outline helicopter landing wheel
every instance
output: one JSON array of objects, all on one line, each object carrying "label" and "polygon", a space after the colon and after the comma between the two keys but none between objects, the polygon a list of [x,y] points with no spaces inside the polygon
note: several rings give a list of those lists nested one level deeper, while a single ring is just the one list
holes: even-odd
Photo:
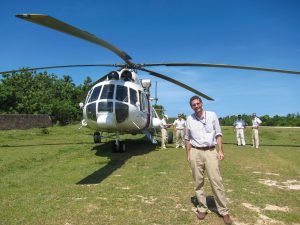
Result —
[{"label": "helicopter landing wheel", "polygon": [[172,144],[173,142],[173,132],[169,132],[168,135],[168,144]]},{"label": "helicopter landing wheel", "polygon": [[101,143],[101,136],[99,132],[95,132],[93,137],[94,139],[94,143]]},{"label": "helicopter landing wheel", "polygon": [[113,145],[113,152],[119,152],[124,153],[126,150],[125,142],[123,141],[119,141],[117,145],[117,142],[114,142]]}]

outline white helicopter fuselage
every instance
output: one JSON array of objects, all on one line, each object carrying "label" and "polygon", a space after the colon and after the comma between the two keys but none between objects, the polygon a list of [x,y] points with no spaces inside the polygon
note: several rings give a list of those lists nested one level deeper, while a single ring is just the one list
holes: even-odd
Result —
[{"label": "white helicopter fuselage", "polygon": [[149,100],[149,90],[151,85],[150,80],[138,80],[135,72],[131,71],[130,77],[125,77],[122,75],[124,71],[128,73],[129,70],[124,69],[120,71],[113,71],[114,76],[108,76],[108,80],[97,83],[88,93],[83,109],[83,119],[82,124],[94,130],[104,132],[118,132],[119,134],[126,133],[136,134],[141,132],[146,129],[152,132],[160,127],[160,120],[158,117]]}]

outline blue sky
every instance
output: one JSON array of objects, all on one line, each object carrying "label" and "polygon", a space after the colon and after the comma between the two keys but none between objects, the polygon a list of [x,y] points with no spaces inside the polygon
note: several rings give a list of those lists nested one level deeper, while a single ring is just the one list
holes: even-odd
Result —
[{"label": "blue sky", "polygon": [[[46,0],[42,1],[2,0],[0,4],[1,11],[0,18],[1,34],[0,71],[29,67],[56,65],[106,63],[124,63],[118,56],[104,48],[71,36],[18,19],[13,15],[25,13],[47,14],[81,29],[89,32],[113,44],[130,55],[135,63],[148,63],[181,62],[227,64],[275,68],[300,71],[300,1],[296,0],[205,0],[160,0],[131,0],[123,1],[71,0]],[[300,75],[214,68],[178,67],[149,67],[149,69],[168,75],[214,98],[215,102],[204,100],[204,109],[215,111],[221,118],[228,115],[247,114],[255,112],[259,115],[283,115],[300,112]],[[191,113],[188,102],[193,93],[173,84],[141,72],[140,78],[151,79],[153,97],[156,80],[158,84],[158,103],[165,107],[169,116],[176,116],[178,112]],[[89,75],[94,81],[114,68],[93,68],[58,69],[49,71],[59,76],[70,75],[76,84],[80,84]]]}]

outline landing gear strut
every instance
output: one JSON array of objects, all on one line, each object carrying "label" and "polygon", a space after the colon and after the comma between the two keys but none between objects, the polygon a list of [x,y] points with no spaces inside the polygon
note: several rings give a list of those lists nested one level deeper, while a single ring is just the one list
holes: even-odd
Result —
[{"label": "landing gear strut", "polygon": [[113,152],[122,152],[122,153],[126,151],[125,141],[124,143],[124,141],[120,141],[119,139],[119,135],[120,134],[116,133],[116,140],[113,144]]},{"label": "landing gear strut", "polygon": [[125,142],[123,141],[117,141],[113,143],[113,152],[122,152],[122,153],[126,151],[125,144]]}]

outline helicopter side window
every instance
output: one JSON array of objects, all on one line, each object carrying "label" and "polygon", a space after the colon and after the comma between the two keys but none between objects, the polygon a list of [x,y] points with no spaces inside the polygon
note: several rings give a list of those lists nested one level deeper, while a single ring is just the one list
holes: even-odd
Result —
[{"label": "helicopter side window", "polygon": [[94,88],[90,98],[89,101],[90,102],[92,102],[98,99],[100,91],[101,91],[102,86],[98,86]]},{"label": "helicopter side window", "polygon": [[135,105],[136,105],[137,101],[137,94],[136,90],[129,88],[130,92],[130,104]]},{"label": "helicopter side window", "polygon": [[128,102],[128,91],[126,86],[117,85],[116,98],[116,100],[124,102]]},{"label": "helicopter side window", "polygon": [[101,95],[100,99],[113,99],[114,89],[114,85],[110,85],[112,84],[108,85],[104,85]]}]

